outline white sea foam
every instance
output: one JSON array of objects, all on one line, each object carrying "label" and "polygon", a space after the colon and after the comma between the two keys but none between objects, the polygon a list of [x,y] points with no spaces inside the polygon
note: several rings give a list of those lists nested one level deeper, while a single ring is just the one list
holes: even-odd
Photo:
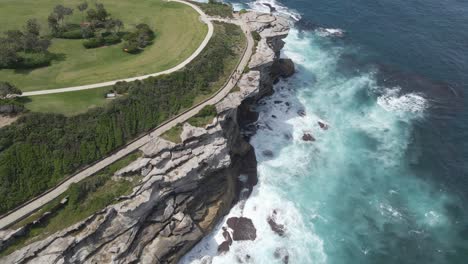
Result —
[{"label": "white sea foam", "polygon": [[419,94],[411,93],[400,95],[401,89],[400,87],[394,87],[386,90],[386,92],[377,99],[377,103],[383,108],[387,111],[394,112],[398,114],[408,113],[412,113],[417,115],[421,115],[428,106],[426,99]]},{"label": "white sea foam", "polygon": [[291,18],[296,21],[298,21],[301,19],[301,15],[296,11],[290,9],[286,7],[274,0],[260,0],[249,3],[248,4],[250,8],[251,9],[256,11],[270,13],[270,8],[266,5],[269,5],[274,8],[276,13],[284,15]]},{"label": "white sea foam", "polygon": [[323,37],[343,37],[345,33],[345,31],[341,29],[335,28],[324,28],[320,27],[315,30],[316,34]]}]

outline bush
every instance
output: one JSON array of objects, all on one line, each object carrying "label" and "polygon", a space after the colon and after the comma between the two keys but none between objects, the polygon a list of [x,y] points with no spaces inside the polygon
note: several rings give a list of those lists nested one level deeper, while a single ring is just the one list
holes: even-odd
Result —
[{"label": "bush", "polygon": [[247,10],[245,9],[241,9],[239,12],[239,14],[243,14],[247,13]]},{"label": "bush", "polygon": [[261,36],[260,35],[257,31],[252,31],[252,33],[251,33],[254,40],[258,42],[259,41],[261,40]]},{"label": "bush", "polygon": [[24,111],[24,105],[16,98],[9,98],[7,99],[0,99],[0,114],[5,114],[10,115],[17,114]]},{"label": "bush", "polygon": [[101,38],[92,38],[83,42],[83,46],[87,49],[97,48],[103,46],[104,44],[104,40]]},{"label": "bush", "polygon": [[20,67],[25,68],[31,68],[42,67],[50,65],[51,62],[53,57],[50,53],[19,53],[21,59],[20,66]]},{"label": "bush", "polygon": [[104,38],[104,43],[107,45],[111,45],[116,44],[121,42],[121,38],[119,36],[115,35],[109,35]]},{"label": "bush", "polygon": [[113,87],[113,88],[117,94],[124,94],[128,92],[129,88],[129,86],[127,82],[123,81],[118,81],[120,82],[115,83]]},{"label": "bush", "polygon": [[135,54],[140,52],[141,51],[139,47],[138,48],[138,43],[134,42],[126,42],[123,48],[124,51],[128,53]]},{"label": "bush", "polygon": [[82,30],[80,29],[73,29],[75,30],[66,31],[62,33],[58,36],[57,36],[58,38],[69,39],[82,39],[83,37]]}]

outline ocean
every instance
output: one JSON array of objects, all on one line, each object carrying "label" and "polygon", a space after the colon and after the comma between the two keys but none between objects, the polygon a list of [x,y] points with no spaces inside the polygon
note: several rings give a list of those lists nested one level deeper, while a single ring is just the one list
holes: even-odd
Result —
[{"label": "ocean", "polygon": [[[263,0],[254,2],[231,2],[236,9],[247,8],[269,12],[266,2],[296,23],[286,40],[282,56],[293,59],[297,71],[294,76],[275,84],[275,93],[258,103],[258,130],[250,143],[255,147],[258,163],[259,181],[251,196],[234,207],[224,221],[183,258],[182,263],[203,263],[209,259],[215,263],[468,263],[468,117],[466,92],[468,87],[468,2],[460,0],[435,1],[341,0]],[[235,241],[227,254],[217,255],[217,246],[223,241],[222,226],[228,217],[241,216],[251,219],[257,231],[257,238],[253,241]],[[274,232],[269,223],[272,218],[284,233]]]}]

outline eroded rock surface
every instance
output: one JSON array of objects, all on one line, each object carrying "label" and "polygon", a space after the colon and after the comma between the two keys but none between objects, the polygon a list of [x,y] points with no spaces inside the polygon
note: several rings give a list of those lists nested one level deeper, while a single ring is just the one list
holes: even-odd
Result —
[{"label": "eroded rock surface", "polygon": [[[250,62],[250,71],[242,76],[238,84],[240,91],[231,93],[216,105],[218,115],[211,124],[204,128],[198,128],[185,123],[181,137],[183,143],[177,144],[156,137],[140,149],[145,155],[115,174],[119,177],[130,177],[136,173],[145,176],[129,196],[119,197],[119,202],[66,229],[60,231],[40,241],[34,242],[7,256],[0,259],[0,263],[175,263],[205,235],[206,235],[239,198],[242,189],[247,190],[243,195],[249,195],[257,181],[256,176],[256,162],[254,150],[247,141],[249,134],[244,132],[259,116],[252,108],[254,103],[266,95],[272,93],[272,85],[280,77],[290,76],[294,71],[294,67],[289,60],[280,61],[279,54],[289,30],[287,19],[270,15],[250,12],[241,16],[252,30],[256,30],[262,37]],[[250,219],[238,218],[227,222],[233,232],[232,236],[226,231],[226,244],[219,248],[221,252],[229,249],[232,240],[255,239],[256,231]]]}]

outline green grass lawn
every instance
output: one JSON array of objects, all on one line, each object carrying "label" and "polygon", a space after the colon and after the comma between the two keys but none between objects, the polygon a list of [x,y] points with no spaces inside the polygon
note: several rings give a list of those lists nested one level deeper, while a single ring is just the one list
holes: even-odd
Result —
[{"label": "green grass lawn", "polygon": [[[133,29],[137,23],[147,23],[155,32],[157,36],[153,44],[146,48],[142,53],[135,55],[127,54],[122,51],[122,44],[87,50],[82,45],[83,40],[75,40],[53,39],[50,51],[58,55],[59,59],[55,60],[51,66],[30,70],[0,70],[0,80],[8,81],[24,91],[42,90],[95,83],[142,75],[160,71],[170,68],[180,63],[196,50],[206,35],[207,31],[207,26],[199,21],[199,14],[189,6],[183,4],[161,0],[139,0],[135,1],[119,0],[99,0],[106,8],[111,13],[112,17],[121,19],[125,25],[124,31]],[[69,20],[77,21],[81,20],[81,15],[75,6],[82,1],[74,0],[0,0],[0,17],[1,31],[12,29],[22,29],[27,19],[36,18],[41,22],[43,33],[48,34],[47,17],[55,5],[60,4],[74,8],[74,15]],[[90,7],[94,7],[94,1],[88,1]]]},{"label": "green grass lawn", "polygon": [[25,106],[28,110],[35,112],[56,113],[60,113],[69,116],[82,113],[93,107],[102,106],[115,99],[107,99],[103,96],[113,87],[102,87],[100,88],[70,92],[53,94],[33,96],[24,98]]}]

